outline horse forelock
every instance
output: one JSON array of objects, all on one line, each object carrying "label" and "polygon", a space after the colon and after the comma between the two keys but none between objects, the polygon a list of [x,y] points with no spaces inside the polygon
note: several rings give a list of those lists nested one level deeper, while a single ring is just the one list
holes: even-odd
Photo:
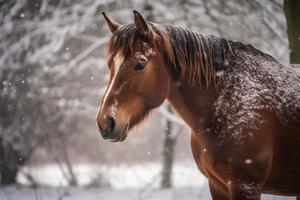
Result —
[{"label": "horse forelock", "polygon": [[122,25],[118,30],[114,32],[108,44],[108,53],[109,59],[111,59],[117,54],[122,54],[124,57],[128,55],[129,54],[133,44],[136,39],[137,31],[134,25],[132,24],[125,24],[127,25]]},{"label": "horse forelock", "polygon": [[[179,71],[181,78],[186,78],[191,83],[196,81],[200,84],[203,83],[207,86],[212,82],[216,85],[216,79],[220,73],[216,73],[219,71],[223,71],[228,63],[229,56],[231,55],[231,48],[229,42],[225,39],[210,35],[211,36],[205,36],[186,29],[169,25],[164,25],[152,23],[147,23],[159,38],[156,46],[160,49],[161,53],[165,54],[164,57],[175,69]],[[126,24],[119,28],[113,35],[109,43],[109,54],[110,58],[118,53],[122,53],[126,57],[131,52],[139,34],[134,24]]]}]

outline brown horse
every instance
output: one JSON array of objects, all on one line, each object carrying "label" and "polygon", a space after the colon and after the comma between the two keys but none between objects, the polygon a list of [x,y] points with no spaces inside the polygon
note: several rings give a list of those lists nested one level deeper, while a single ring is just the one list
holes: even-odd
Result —
[{"label": "brown horse", "polygon": [[204,36],[186,29],[168,25],[162,25],[146,21],[138,12],[134,10],[134,23],[121,25],[103,14],[112,35],[109,43],[108,54],[108,64],[110,72],[110,81],[97,116],[97,123],[103,138],[115,142],[124,140],[130,129],[140,123],[150,111],[163,103],[166,98],[180,116],[192,130],[191,141],[192,153],[200,171],[208,178],[211,195],[214,200],[241,200],[260,199],[260,194],[265,193],[294,196],[300,194],[300,75],[291,67],[283,65],[267,54],[263,53],[251,46],[212,36]]}]

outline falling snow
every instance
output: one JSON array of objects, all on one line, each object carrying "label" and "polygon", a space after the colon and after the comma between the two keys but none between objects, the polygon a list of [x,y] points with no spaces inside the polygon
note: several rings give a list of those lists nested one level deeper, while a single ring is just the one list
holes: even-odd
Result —
[{"label": "falling snow", "polygon": [[245,162],[247,164],[251,164],[253,161],[250,159],[246,159]]},{"label": "falling snow", "polygon": [[[76,159],[90,157],[110,161],[114,161],[116,153],[120,157],[137,157],[137,149],[145,148],[140,151],[143,156],[149,158],[156,154],[161,148],[146,149],[140,134],[132,135],[132,142],[127,143],[124,149],[103,143],[98,137],[94,126],[83,126],[78,130],[71,124],[54,118],[63,113],[67,119],[73,122],[80,127],[94,121],[94,117],[100,98],[104,94],[109,77],[107,73],[107,64],[102,53],[109,34],[105,30],[102,18],[99,14],[99,8],[105,8],[108,3],[112,5],[108,14],[122,23],[129,22],[132,18],[131,11],[133,6],[131,1],[126,1],[121,7],[117,6],[118,12],[114,11],[115,0],[107,0],[67,1],[59,6],[53,6],[46,0],[42,0],[32,5],[34,9],[26,10],[27,1],[6,1],[12,6],[10,10],[4,3],[1,9],[7,13],[2,16],[4,23],[1,27],[0,58],[0,75],[3,88],[0,92],[0,96],[10,100],[5,106],[10,113],[22,113],[16,107],[14,100],[23,108],[31,103],[19,97],[21,93],[16,89],[20,84],[22,88],[30,84],[30,90],[27,95],[35,99],[47,99],[46,116],[38,115],[38,120],[32,120],[32,124],[28,119],[34,110],[39,110],[38,106],[34,105],[27,116],[17,116],[20,121],[13,120],[12,124],[7,127],[0,125],[0,136],[9,136],[1,143],[6,144],[16,139],[13,147],[28,153],[29,145],[34,142],[36,137],[33,133],[43,135],[49,130],[51,138],[57,131],[61,134],[66,133],[71,136],[75,133],[85,133],[76,135],[79,141],[69,149],[72,155],[84,143],[85,150],[76,155]],[[288,61],[288,46],[285,27],[285,19],[282,13],[275,9],[270,9],[270,2],[266,3],[267,12],[263,16],[276,30],[276,35],[262,26],[261,9],[253,10],[230,1],[224,12],[221,5],[214,0],[208,1],[208,7],[212,10],[213,18],[206,12],[201,2],[183,4],[170,0],[155,1],[149,1],[155,12],[155,20],[187,27],[200,32],[225,36],[239,40],[246,40],[250,42],[284,62]],[[198,171],[193,172],[191,177],[185,175],[194,165],[183,166],[180,170],[175,166],[174,180],[176,186],[189,187],[191,183],[194,188],[185,188],[165,190],[153,190],[137,189],[130,190],[100,189],[72,188],[64,197],[60,198],[62,188],[43,188],[33,189],[16,186],[1,188],[0,193],[0,199],[9,199],[14,200],[25,199],[112,199],[150,199],[154,200],[163,199],[167,200],[176,199],[211,199],[208,187],[200,188],[205,181]],[[151,166],[137,168],[129,165],[126,173],[118,168],[112,168],[110,179],[115,181],[112,186],[136,187],[147,186],[153,181],[153,176],[159,174],[159,166],[157,163],[154,171]],[[294,106],[299,103],[293,100],[299,93],[299,88],[286,90],[291,86],[287,84],[283,90],[274,91],[274,95],[265,96],[271,100],[270,106],[279,105],[277,115],[285,119],[297,111]],[[41,172],[39,178],[39,170],[33,170],[35,177],[42,184],[48,181],[56,181],[58,187],[66,179],[56,173]],[[251,92],[260,91],[261,95],[271,92],[254,81],[251,76],[246,84],[240,84]],[[182,126],[183,122],[174,115],[161,108],[159,118],[167,118],[175,124]],[[17,81],[12,78],[19,70],[32,65],[37,65],[37,67],[28,69],[28,73],[19,77]],[[248,122],[242,117],[245,113],[224,113],[236,117],[231,121],[238,122],[238,117],[246,127]],[[35,129],[34,132],[27,131],[26,127],[30,127],[40,119],[47,125]],[[249,94],[243,106],[251,106],[259,96]],[[151,48],[136,57],[143,59],[156,54]],[[39,148],[47,152],[45,159],[49,168],[50,152],[43,146]],[[134,7],[141,10],[145,7],[142,2],[134,1]],[[239,139],[243,138],[242,130],[234,130],[235,136]],[[42,162],[43,156],[32,158],[33,163]],[[242,22],[245,11],[250,14],[247,18],[247,24]],[[185,153],[180,151],[180,155],[185,158],[190,156],[189,152]],[[222,23],[216,25],[214,19],[221,19]],[[236,78],[243,77],[243,72],[238,72]],[[54,87],[48,87],[49,82],[58,84]],[[3,75],[8,69],[10,73],[5,79]],[[157,138],[145,142],[152,145]],[[133,143],[139,143],[136,149],[131,147]],[[89,144],[98,141],[96,148]],[[26,157],[16,157],[16,159],[24,161]],[[234,12],[234,16],[228,15],[227,11]],[[51,124],[60,129],[52,130]],[[153,132],[153,124],[150,124],[150,132]],[[217,76],[226,76],[226,72],[221,73]],[[236,124],[232,123],[231,129],[235,129]],[[287,110],[286,115],[278,111]],[[281,106],[284,98],[286,107]],[[176,82],[177,86],[181,86],[182,82]],[[250,120],[254,125],[259,122]],[[286,75],[285,79],[294,79]],[[181,177],[188,177],[187,182]],[[215,6],[221,11],[216,12]],[[53,104],[58,106],[53,110]],[[5,113],[3,119],[8,119]],[[285,94],[279,99],[281,93]],[[274,25],[275,20],[279,25]],[[281,80],[284,85],[286,80]],[[223,123],[219,118],[218,123]],[[189,10],[188,16],[185,10]],[[63,143],[63,147],[69,146]],[[91,152],[89,148],[94,148]]]}]

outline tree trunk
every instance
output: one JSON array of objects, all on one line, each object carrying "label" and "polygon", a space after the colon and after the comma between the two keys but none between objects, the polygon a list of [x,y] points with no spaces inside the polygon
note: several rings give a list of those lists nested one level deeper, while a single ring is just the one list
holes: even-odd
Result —
[{"label": "tree trunk", "polygon": [[285,0],[284,3],[284,9],[286,17],[287,23],[287,29],[289,41],[290,55],[290,62],[295,64],[296,63],[300,63],[300,11],[300,1],[298,0]]},{"label": "tree trunk", "polygon": [[[161,188],[168,188],[172,187],[172,180],[171,174],[172,176],[172,170],[174,159],[175,146],[177,137],[173,134],[175,133],[172,134],[173,128],[172,122],[170,120],[166,120],[165,135],[164,143],[163,148],[162,155],[163,153],[163,160],[162,173]],[[168,108],[169,112],[171,112],[171,109],[169,105]]]},{"label": "tree trunk", "polygon": [[[12,158],[8,159],[6,158],[12,155],[7,153],[10,152],[10,151],[1,145],[0,146],[0,185],[5,185],[14,184],[16,181],[17,172],[18,172],[17,168],[13,166],[13,164],[8,161],[14,160]],[[1,138],[0,141],[1,142],[2,142]]]},{"label": "tree trunk", "polygon": [[[286,18],[287,24],[287,30],[289,42],[290,54],[290,63],[293,64],[299,64],[300,62],[300,11],[300,1],[298,0],[284,0],[284,10]],[[299,196],[295,199],[300,200],[300,196]]]},{"label": "tree trunk", "polygon": [[16,179],[18,170],[15,168],[11,168],[8,166],[3,166],[1,170],[1,180],[0,184],[3,185],[15,184],[16,183]]},{"label": "tree trunk", "polygon": [[[25,156],[21,156],[19,152],[14,150],[11,146],[7,145],[6,146],[0,145],[0,180],[0,185],[4,185],[15,184],[18,171],[23,164],[28,160]],[[2,141],[0,137],[0,144],[1,144]]]}]

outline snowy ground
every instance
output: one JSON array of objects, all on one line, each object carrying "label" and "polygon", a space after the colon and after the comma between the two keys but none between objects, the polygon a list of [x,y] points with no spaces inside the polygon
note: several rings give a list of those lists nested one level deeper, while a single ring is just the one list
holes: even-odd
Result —
[{"label": "snowy ground", "polygon": [[[210,194],[206,180],[197,169],[194,163],[190,162],[175,163],[173,175],[174,188],[163,190],[158,189],[159,183],[160,167],[159,163],[147,163],[132,165],[104,166],[86,164],[78,165],[73,169],[77,176],[80,187],[76,187],[68,188],[61,172],[61,168],[56,165],[51,165],[36,167],[24,168],[18,177],[18,181],[22,186],[13,186],[0,188],[0,200],[89,200],[211,200]],[[96,187],[90,188],[86,187],[93,177],[100,174],[104,175],[109,186],[104,188]],[[38,187],[36,190],[25,185],[28,184],[23,173],[30,173],[38,183],[49,186]],[[264,194],[262,200],[287,200],[296,198],[277,197]]]},{"label": "snowy ground", "polygon": [[[149,162],[147,163],[114,165],[114,166],[91,164],[79,164],[73,167],[79,186],[85,186],[98,177],[102,177],[103,181],[107,182],[111,188],[117,189],[136,188],[140,189],[145,187],[158,188],[160,182],[161,164],[158,162]],[[68,186],[63,172],[66,172],[66,167],[55,164],[47,164],[49,165],[42,166],[24,167],[18,175],[18,182],[24,185],[28,184],[25,174],[29,174],[37,182],[42,185],[46,185],[55,187]],[[199,171],[193,161],[189,161],[185,162],[175,163],[173,170],[173,182],[175,187],[201,187],[206,183],[206,179]]]},{"label": "snowy ground", "polygon": [[[203,185],[205,186],[199,188],[191,187],[171,189],[160,190],[156,189],[125,189],[121,190],[109,189],[97,189],[75,188],[44,188],[32,189],[24,187],[13,186],[4,188],[0,188],[0,199],[3,200],[84,200],[150,200],[211,200],[211,199],[207,185]],[[269,196],[264,194],[262,200],[281,200],[296,199],[294,198]]]},{"label": "snowy ground", "polygon": [[0,191],[0,200],[36,200],[34,199],[42,200],[84,200],[82,199],[89,200],[172,200],[205,200],[209,200],[210,198],[207,187],[203,188],[183,188],[162,190],[152,189],[139,189],[141,190],[133,189],[122,190],[100,189],[93,189],[73,188],[69,189],[47,188],[40,188],[36,190],[27,188],[7,187],[9,188],[2,188]]}]

